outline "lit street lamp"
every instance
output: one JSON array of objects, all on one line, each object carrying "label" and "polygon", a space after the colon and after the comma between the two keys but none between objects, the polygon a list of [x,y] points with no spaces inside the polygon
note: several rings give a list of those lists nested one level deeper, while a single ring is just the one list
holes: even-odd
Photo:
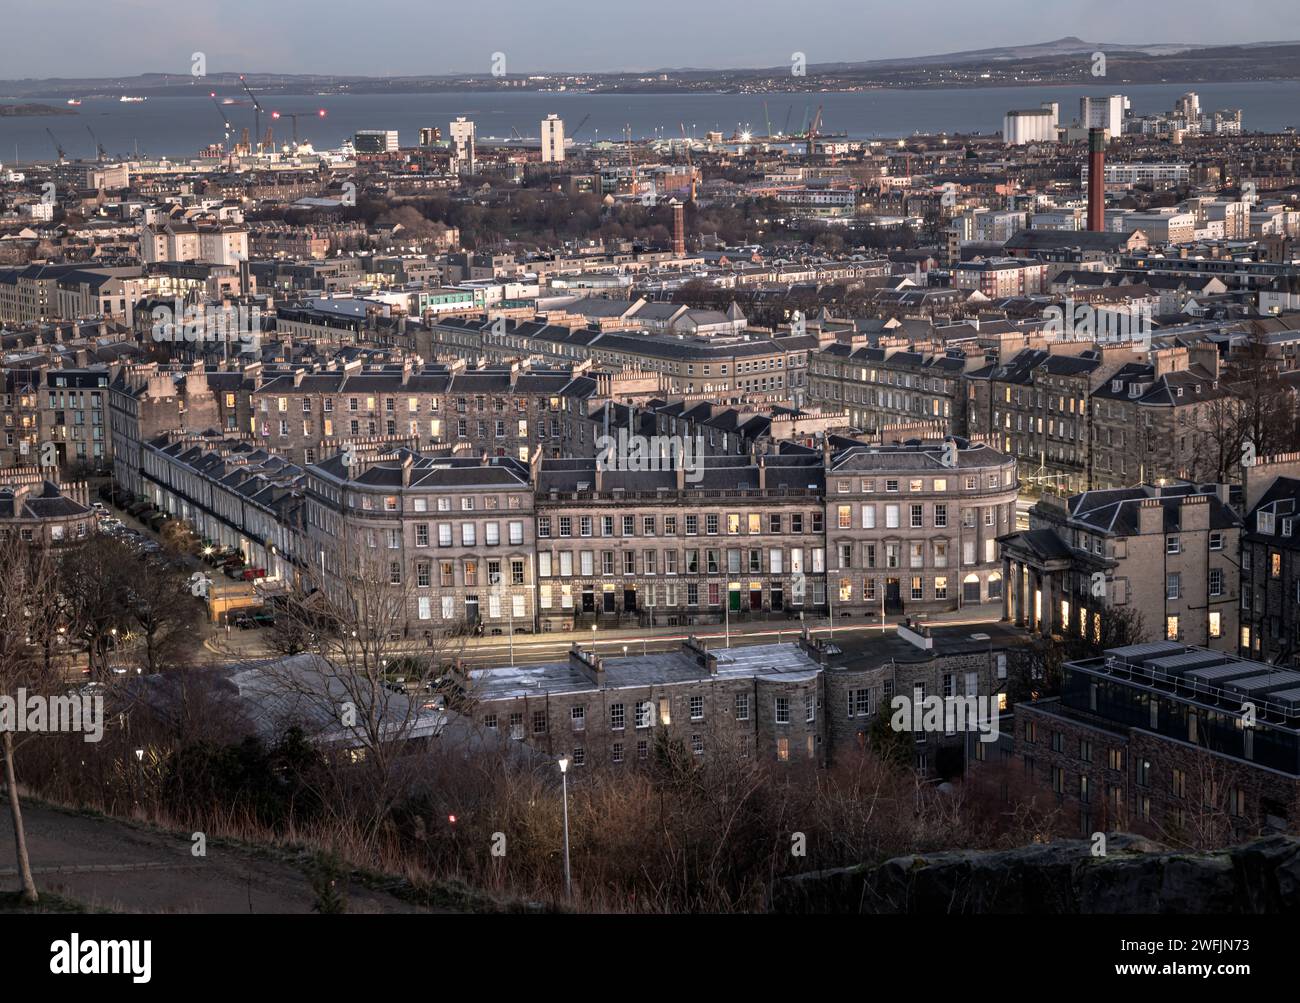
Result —
[{"label": "lit street lamp", "polygon": [[565,893],[566,899],[571,899],[571,881],[570,858],[569,828],[567,802],[567,771],[570,759],[566,756],[560,758],[558,763],[562,777],[564,836],[564,867]]}]

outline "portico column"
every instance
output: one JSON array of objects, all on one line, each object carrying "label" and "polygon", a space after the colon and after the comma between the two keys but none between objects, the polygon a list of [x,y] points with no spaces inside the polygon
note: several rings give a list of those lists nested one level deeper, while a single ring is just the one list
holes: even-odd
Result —
[{"label": "portico column", "polygon": [[1011,564],[1009,556],[1004,555],[1002,559],[1002,581],[1003,585],[1002,598],[1002,608],[1003,606],[1002,619],[1009,622],[1011,618],[1011,599],[1010,590],[1011,586],[1010,575]]},{"label": "portico column", "polygon": [[1044,572],[1042,576],[1042,614],[1040,626],[1041,636],[1048,637],[1052,632],[1052,624],[1055,616],[1054,609],[1053,582],[1054,576],[1049,572]]}]

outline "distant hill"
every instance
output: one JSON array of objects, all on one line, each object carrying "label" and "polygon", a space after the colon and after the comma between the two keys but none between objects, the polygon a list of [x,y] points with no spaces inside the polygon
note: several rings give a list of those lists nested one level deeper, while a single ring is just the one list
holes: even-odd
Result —
[{"label": "distant hill", "polygon": [[[678,91],[738,90],[831,91],[877,88],[978,87],[1079,83],[1117,85],[1140,83],[1188,83],[1300,79],[1300,41],[1269,41],[1219,46],[1170,42],[1130,43],[1091,41],[1069,36],[1045,42],[886,59],[808,64],[806,76],[792,77],[789,66],[720,69],[688,68],[591,73],[576,65],[566,73],[520,72],[501,79],[482,73],[441,73],[395,77],[247,72],[247,83],[260,94],[403,93],[437,91],[494,91],[502,88],[548,90],[560,79],[581,73],[587,80],[586,88],[564,81],[569,91],[672,93]],[[0,81],[0,94],[12,98],[115,97],[120,95],[205,96],[212,90],[224,96],[243,97],[240,74],[226,71],[196,79],[186,74],[143,74],[129,77],[27,79]],[[1106,56],[1105,80],[1092,76],[1092,54],[1100,52]]]}]

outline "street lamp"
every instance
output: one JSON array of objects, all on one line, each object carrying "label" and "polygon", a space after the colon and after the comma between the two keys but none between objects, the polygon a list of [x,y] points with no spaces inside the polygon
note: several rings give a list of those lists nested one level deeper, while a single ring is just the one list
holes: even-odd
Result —
[{"label": "street lamp", "polygon": [[567,771],[569,764],[569,757],[565,756],[557,760],[562,777],[564,836],[564,874],[566,899],[571,899],[571,878],[569,829],[567,799]]},{"label": "street lamp", "polygon": [[592,650],[592,654],[595,655],[596,653],[596,641],[597,625],[593,623],[592,628],[592,643],[593,645]]}]

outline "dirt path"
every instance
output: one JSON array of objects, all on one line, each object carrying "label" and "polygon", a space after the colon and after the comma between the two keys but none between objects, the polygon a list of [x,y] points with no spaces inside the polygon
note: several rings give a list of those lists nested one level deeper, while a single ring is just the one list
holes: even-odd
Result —
[{"label": "dirt path", "polygon": [[[89,817],[26,803],[23,808],[29,853],[38,889],[52,891],[92,908],[135,913],[310,913],[315,897],[308,879],[290,863],[262,858],[240,848],[208,842],[206,857],[192,857],[190,840],[125,824],[111,819]],[[353,882],[348,891],[349,913],[419,912],[418,908],[383,892],[370,891]],[[11,891],[20,888],[15,865],[12,821],[6,799],[0,803],[0,890]]]}]

